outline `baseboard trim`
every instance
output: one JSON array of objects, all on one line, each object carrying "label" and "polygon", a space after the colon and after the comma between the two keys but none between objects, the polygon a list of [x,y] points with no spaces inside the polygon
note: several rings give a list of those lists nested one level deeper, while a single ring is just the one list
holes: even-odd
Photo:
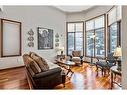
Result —
[{"label": "baseboard trim", "polygon": [[22,66],[14,67],[2,69],[0,69],[0,71],[4,71],[13,69],[22,68],[26,66],[24,65]]}]

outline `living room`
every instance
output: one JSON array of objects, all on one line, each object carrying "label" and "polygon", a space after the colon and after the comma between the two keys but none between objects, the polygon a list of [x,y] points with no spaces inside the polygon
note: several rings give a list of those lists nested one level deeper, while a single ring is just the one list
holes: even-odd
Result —
[{"label": "living room", "polygon": [[[127,8],[126,6],[117,6],[112,5],[104,6],[85,6],[87,5],[81,6],[26,6],[16,6],[2,5],[0,13],[1,23],[1,27],[0,52],[1,50],[0,59],[0,76],[1,74],[0,83],[0,89],[44,89],[42,79],[39,84],[38,80],[36,85],[40,84],[40,88],[33,86],[33,83],[30,82],[29,76],[26,69],[27,66],[24,61],[23,56],[26,54],[35,55],[39,56],[39,58],[44,58],[48,65],[57,65],[56,68],[61,68],[60,73],[61,77],[64,81],[60,81],[59,85],[54,84],[52,85],[56,85],[51,89],[106,89],[127,89],[126,60],[127,62],[126,53],[126,23],[125,21],[127,14],[126,10]],[[112,84],[112,76],[114,72],[112,67],[108,68],[98,64],[99,62],[103,63],[103,61],[107,62],[106,58],[110,52],[115,52],[112,57],[119,57],[121,60],[114,59],[116,65],[123,64],[120,71],[120,75],[116,75],[116,82],[121,85]],[[73,61],[72,51],[80,51],[80,54],[78,62]],[[50,82],[52,83],[50,79],[43,80],[48,84],[44,84],[44,86],[47,86],[46,89],[50,89]],[[66,60],[71,63],[69,65],[66,63],[60,61],[62,60]],[[54,74],[52,78],[57,79]],[[49,33],[47,39],[46,37],[47,33]],[[73,66],[73,64],[78,63]],[[56,69],[55,74],[58,69]],[[13,32],[12,34],[9,32]],[[97,72],[97,68],[99,69]],[[45,32],[45,34],[42,33]]]}]

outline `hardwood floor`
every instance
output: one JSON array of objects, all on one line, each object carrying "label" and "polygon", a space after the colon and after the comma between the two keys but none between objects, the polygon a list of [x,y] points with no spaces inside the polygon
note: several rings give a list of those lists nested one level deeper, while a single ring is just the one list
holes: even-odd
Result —
[{"label": "hardwood floor", "polygon": [[[97,67],[93,66],[92,67],[86,63],[84,63],[82,67],[76,66],[72,68],[72,71],[74,71],[74,73],[70,79],[69,75],[66,79],[66,81],[65,88],[63,88],[63,85],[62,84],[57,86],[57,87],[54,88],[56,89],[91,89],[91,90],[94,89],[110,89],[110,75],[103,77],[102,76],[100,71],[98,76],[96,76],[96,68]],[[25,68],[23,67],[21,68],[14,69],[8,70],[6,70],[0,71],[0,89],[29,89],[28,80],[27,82]],[[116,79],[119,83],[121,79],[119,76],[116,76]],[[120,88],[116,85],[115,84],[113,89],[122,89]]]},{"label": "hardwood floor", "polygon": [[0,89],[29,89],[29,86],[26,78],[25,69],[24,67],[20,67],[22,68],[17,68],[13,69],[5,70],[0,71]]}]

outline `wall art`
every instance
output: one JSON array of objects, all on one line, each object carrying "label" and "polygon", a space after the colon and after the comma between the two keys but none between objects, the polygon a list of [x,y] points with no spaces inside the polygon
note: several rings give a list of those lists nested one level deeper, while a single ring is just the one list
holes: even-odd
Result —
[{"label": "wall art", "polygon": [[39,51],[41,49],[53,49],[53,31],[54,30],[41,27],[39,27],[37,28],[38,36],[38,47]]}]

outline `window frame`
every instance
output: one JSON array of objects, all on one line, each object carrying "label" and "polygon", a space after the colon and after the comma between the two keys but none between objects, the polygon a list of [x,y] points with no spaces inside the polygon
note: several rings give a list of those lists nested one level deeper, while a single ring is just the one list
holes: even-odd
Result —
[{"label": "window frame", "polygon": [[108,38],[107,36],[108,42],[107,40],[108,46],[108,51],[106,52],[110,53],[111,51],[111,49],[110,42],[111,44],[110,39],[111,39],[110,36],[110,28],[113,24],[117,23],[117,47],[120,46],[121,46],[121,20],[114,22],[106,27],[108,27],[108,34],[107,32]]},{"label": "window frame", "polygon": [[107,14],[107,46],[108,44],[107,49],[107,53],[110,53],[111,52],[110,43],[111,43],[110,40],[111,39],[110,36],[110,28],[113,24],[117,23],[117,47],[120,46],[121,46],[121,19],[114,22],[109,25],[109,16],[108,16],[110,11],[112,11],[114,7],[115,8],[117,6],[113,6],[106,14]]},{"label": "window frame", "polygon": [[[74,33],[74,50],[76,49],[76,42],[75,44],[76,40],[75,42],[76,39],[75,38],[76,37],[75,34],[77,33],[73,32],[68,32],[68,24],[71,23],[82,23],[83,27],[83,43],[82,41],[83,47],[82,46],[83,50],[83,57],[84,55],[84,21],[76,21],[72,22],[66,22],[66,36],[67,34],[66,38],[67,36],[66,45],[66,49],[67,47],[66,52],[67,56],[69,56],[68,51],[68,33]],[[76,30],[74,27],[74,32]]]},{"label": "window frame", "polygon": [[[92,18],[85,21],[85,57],[92,58],[90,57],[97,58],[105,58],[106,56],[106,14],[102,14],[97,16],[96,16]],[[96,46],[95,48],[96,44],[96,40],[95,42],[96,39],[94,37],[94,56],[88,56],[87,53],[87,37],[86,39],[87,35],[87,32],[90,31],[94,31],[94,35],[95,35],[95,31],[99,29],[104,29],[104,48],[105,52],[104,57],[100,57],[96,56],[95,52],[96,50]],[[86,30],[86,22],[87,22],[91,20],[93,20],[99,17],[102,17],[100,16],[104,16],[104,27],[94,29],[88,30]]]}]

